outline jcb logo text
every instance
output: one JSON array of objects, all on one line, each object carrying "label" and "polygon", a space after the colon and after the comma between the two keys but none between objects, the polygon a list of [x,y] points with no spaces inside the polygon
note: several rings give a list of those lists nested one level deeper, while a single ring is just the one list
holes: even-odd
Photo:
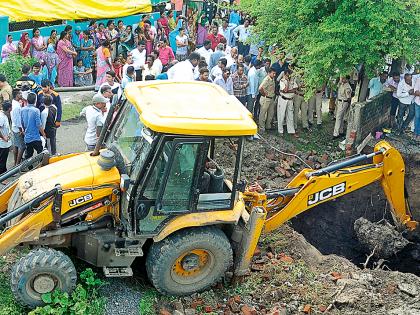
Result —
[{"label": "jcb logo text", "polygon": [[76,206],[85,202],[93,199],[93,198],[92,194],[87,194],[89,195],[82,196],[76,199],[72,200],[69,202],[69,206],[72,207]]},{"label": "jcb logo text", "polygon": [[333,197],[342,193],[345,192],[346,188],[346,182],[341,182],[343,183],[338,184],[315,193],[311,195],[309,195],[308,200],[308,206],[314,205],[327,199]]}]

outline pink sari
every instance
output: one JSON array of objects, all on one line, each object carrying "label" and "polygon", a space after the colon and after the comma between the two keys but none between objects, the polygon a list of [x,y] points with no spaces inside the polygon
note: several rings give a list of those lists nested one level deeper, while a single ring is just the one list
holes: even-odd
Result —
[{"label": "pink sari", "polygon": [[73,56],[66,53],[63,49],[64,48],[68,49],[73,50],[71,42],[65,39],[58,41],[57,48],[57,53],[59,58],[58,71],[58,83],[60,87],[73,87]]},{"label": "pink sari", "polygon": [[106,61],[108,59],[105,55],[103,51],[104,47],[100,46],[96,51],[97,59],[97,74],[95,86],[95,89],[99,89],[102,84],[106,81],[106,72],[111,70],[110,66],[109,65]]},{"label": "pink sari", "polygon": [[37,50],[37,48],[41,48],[42,47],[44,43],[42,35],[37,38],[33,37],[31,41],[33,48],[32,54],[33,58],[34,58],[40,61],[40,62],[44,61],[45,57],[45,49],[41,50]]},{"label": "pink sari", "polygon": [[1,58],[3,63],[6,61],[10,54],[13,54],[17,52],[17,47],[12,43],[8,43],[8,42],[2,46],[1,53]]}]

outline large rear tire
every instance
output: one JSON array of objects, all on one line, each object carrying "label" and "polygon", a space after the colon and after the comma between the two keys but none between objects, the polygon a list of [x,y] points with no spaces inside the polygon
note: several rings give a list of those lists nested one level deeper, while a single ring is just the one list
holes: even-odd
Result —
[{"label": "large rear tire", "polygon": [[174,295],[189,295],[195,292],[203,291],[221,279],[232,264],[233,260],[233,254],[231,245],[227,237],[220,229],[213,227],[205,227],[180,231],[158,243],[154,243],[150,249],[146,261],[146,267],[149,279],[157,290],[163,294]]},{"label": "large rear tire", "polygon": [[63,253],[59,251],[48,248],[39,248],[29,252],[26,256],[22,257],[14,266],[12,270],[11,281],[11,289],[20,304],[33,308],[44,305],[42,299],[42,295],[53,291],[57,289],[63,292],[71,293],[76,286],[77,276],[76,270],[70,258]]}]

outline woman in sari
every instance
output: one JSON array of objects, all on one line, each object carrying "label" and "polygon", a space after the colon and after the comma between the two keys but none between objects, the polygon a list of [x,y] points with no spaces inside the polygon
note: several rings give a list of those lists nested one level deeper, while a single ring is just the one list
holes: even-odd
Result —
[{"label": "woman in sari", "polygon": [[40,35],[40,31],[38,28],[34,28],[33,31],[33,37],[31,43],[32,41],[33,50],[32,54],[33,58],[37,59],[38,60],[42,63],[44,60],[46,48],[43,37]]},{"label": "woman in sari", "polygon": [[15,53],[17,52],[17,48],[13,43],[13,39],[11,35],[8,35],[7,37],[6,44],[3,45],[1,51],[1,55],[2,63],[3,63],[7,60],[10,55]]},{"label": "woman in sari", "polygon": [[169,20],[168,20],[166,12],[162,12],[161,15],[161,17],[157,20],[158,28],[163,29],[167,37],[168,36],[169,36],[170,29],[169,26]]},{"label": "woman in sari", "polygon": [[[55,48],[57,44],[57,32],[56,30],[52,30],[50,34],[50,38],[49,36],[47,43],[49,44],[47,45],[52,44]],[[47,48],[48,50],[48,47]]]},{"label": "woman in sari", "polygon": [[132,26],[128,25],[125,29],[121,35],[120,40],[120,44],[118,48],[118,53],[122,53],[125,58],[127,57],[127,53],[135,48],[135,43],[134,36],[132,30]]},{"label": "woman in sari", "polygon": [[144,31],[146,42],[145,40],[146,46],[146,55],[148,55],[153,51],[154,35],[152,30],[151,29],[151,22],[149,21],[145,21],[144,26]]},{"label": "woman in sari", "polygon": [[22,33],[19,43],[21,47],[21,51],[20,52],[23,57],[30,57],[31,42],[29,38],[29,34],[27,32],[23,32],[25,33]]},{"label": "woman in sari", "polygon": [[49,79],[49,80],[53,86],[54,88],[57,77],[57,68],[59,64],[60,60],[58,55],[55,50],[55,47],[53,43],[50,43],[47,48],[47,51],[45,57],[45,64],[43,70],[44,77]]},{"label": "woman in sari", "polygon": [[106,73],[111,70],[114,71],[111,59],[110,44],[109,40],[104,40],[101,45],[96,51],[97,69],[96,81],[95,86],[95,90],[99,90],[100,86],[106,81]]},{"label": "woman in sari", "polygon": [[83,66],[86,68],[92,68],[92,64],[93,52],[95,49],[93,40],[89,37],[89,31],[85,30],[84,32],[83,30],[83,36],[81,40],[80,53],[80,58],[83,62]]},{"label": "woman in sari", "polygon": [[73,59],[77,54],[74,49],[70,41],[71,37],[69,33],[64,31],[60,33],[60,38],[57,45],[57,53],[59,57],[58,72],[58,82],[59,86],[64,87],[69,87],[73,86]]}]

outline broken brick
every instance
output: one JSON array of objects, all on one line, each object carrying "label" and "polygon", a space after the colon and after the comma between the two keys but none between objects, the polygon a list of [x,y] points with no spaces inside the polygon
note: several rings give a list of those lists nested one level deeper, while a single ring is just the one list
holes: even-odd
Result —
[{"label": "broken brick", "polygon": [[159,314],[162,315],[171,315],[171,311],[170,313],[166,308],[161,308]]},{"label": "broken brick", "polygon": [[327,309],[328,308],[324,305],[319,305],[319,307],[318,308],[320,312],[325,312]]},{"label": "broken brick", "polygon": [[261,249],[257,246],[255,249],[253,256],[259,256],[261,253]]},{"label": "broken brick", "polygon": [[306,314],[311,314],[312,309],[311,306],[312,305],[306,304],[303,309],[303,312]]},{"label": "broken brick", "polygon": [[282,176],[286,176],[286,172],[288,172],[280,166],[276,166],[275,169],[276,172]]},{"label": "broken brick", "polygon": [[289,263],[293,263],[293,261],[294,261],[292,257],[289,256],[284,254],[285,253],[282,253],[278,255],[278,259],[283,262]]},{"label": "broken brick", "polygon": [[254,271],[263,271],[264,269],[264,265],[262,264],[252,264],[251,266],[251,270]]},{"label": "broken brick", "polygon": [[274,256],[274,254],[270,252],[269,252],[265,255],[270,259],[272,259]]},{"label": "broken brick", "polygon": [[195,309],[199,306],[203,305],[203,300],[201,299],[196,299],[198,300],[194,300],[191,304],[191,307]]},{"label": "broken brick", "polygon": [[213,312],[213,308],[210,306],[206,306],[205,305],[204,310],[206,313],[210,313]]},{"label": "broken brick", "polygon": [[333,281],[338,281],[336,280],[342,279],[342,275],[340,273],[336,272],[331,272],[331,276],[333,277]]},{"label": "broken brick", "polygon": [[239,303],[241,302],[241,297],[238,295],[236,295],[233,297],[234,301],[234,302]]},{"label": "broken brick", "polygon": [[255,309],[245,304],[241,308],[242,315],[255,315],[257,314]]}]

